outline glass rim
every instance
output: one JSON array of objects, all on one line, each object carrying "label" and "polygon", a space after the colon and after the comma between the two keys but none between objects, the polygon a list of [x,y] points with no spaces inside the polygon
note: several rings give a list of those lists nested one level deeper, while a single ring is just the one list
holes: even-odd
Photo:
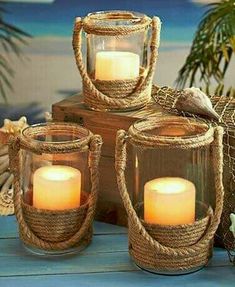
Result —
[{"label": "glass rim", "polygon": [[[88,13],[86,17],[87,17],[91,20],[93,20],[98,22],[109,21],[107,20],[125,21],[130,24],[134,24],[139,21],[140,21],[146,17],[147,17],[147,15],[143,13],[134,11],[122,10],[99,10],[101,11],[96,11]],[[101,18],[102,15],[110,15],[110,17],[108,18]],[[127,17],[118,16],[118,14],[122,14],[125,15],[125,13]],[[113,14],[113,19],[112,17]],[[134,19],[134,23],[133,21]]]},{"label": "glass rim", "polygon": [[[29,140],[32,142],[43,143],[43,145],[55,145],[73,143],[78,143],[87,138],[91,135],[91,131],[86,128],[77,124],[78,123],[66,122],[40,122],[42,123],[33,124],[23,129],[21,134],[24,138]],[[67,140],[57,141],[47,140],[43,140],[35,139],[34,136],[39,135],[45,135],[46,137],[46,131],[49,131],[52,126],[58,126],[58,131],[60,126],[62,128],[64,127],[68,131],[69,128],[71,128],[71,132],[74,131],[81,132],[81,129],[84,133],[85,134],[76,139],[72,140],[71,139]],[[39,128],[44,129],[44,132],[39,133]],[[29,134],[26,133],[28,132]]]},{"label": "glass rim", "polygon": [[[163,116],[158,116],[160,117],[152,116],[151,116],[144,118],[138,120],[132,124],[133,129],[138,133],[144,134],[144,135],[153,137],[154,138],[161,138],[161,139],[165,138],[171,140],[175,138],[180,139],[191,139],[205,135],[209,130],[211,128],[211,124],[209,123],[205,120],[200,118],[201,119],[186,117],[170,115],[165,115]],[[168,122],[168,123],[172,121],[172,123],[177,121],[177,120],[183,124],[184,120],[186,125],[187,122],[188,124],[193,123],[200,125],[205,128],[204,131],[200,132],[190,135],[168,135],[152,134],[151,131],[153,128],[146,129],[144,128],[139,128],[138,125],[145,122],[155,122],[156,124],[155,128],[163,126]]]}]

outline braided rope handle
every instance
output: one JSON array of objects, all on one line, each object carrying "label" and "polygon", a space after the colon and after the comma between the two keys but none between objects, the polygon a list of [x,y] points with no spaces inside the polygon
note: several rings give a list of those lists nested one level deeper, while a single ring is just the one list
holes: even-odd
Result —
[{"label": "braided rope handle", "polygon": [[99,101],[104,102],[108,102],[112,105],[118,106],[123,105],[127,105],[131,103],[136,97],[135,92],[141,93],[145,90],[149,83],[152,79],[155,69],[155,65],[157,60],[158,54],[158,49],[160,41],[160,37],[161,23],[160,19],[157,17],[153,17],[152,22],[152,35],[150,47],[151,52],[149,68],[146,76],[141,78],[135,90],[131,95],[128,95],[128,99],[122,98],[115,99],[108,96],[99,91],[94,84],[88,74],[86,69],[84,65],[82,53],[82,36],[83,20],[79,17],[77,17],[75,22],[73,36],[73,48],[77,66],[82,78],[83,82],[88,86],[91,91],[92,95]]},{"label": "braided rope handle", "polygon": [[98,167],[100,158],[102,142],[102,138],[98,135],[93,135],[90,140],[89,161],[89,165],[91,177],[91,192],[89,198],[89,204],[86,216],[83,223],[81,227],[72,237],[67,240],[60,242],[54,243],[43,240],[34,234],[27,224],[24,218],[22,208],[21,202],[22,200],[20,182],[21,167],[20,160],[20,153],[21,147],[20,138],[15,137],[10,140],[10,154],[11,168],[13,172],[14,176],[14,184],[13,182],[14,190],[14,199],[15,214],[20,227],[26,235],[28,237],[39,247],[43,249],[56,250],[62,250],[73,246],[81,240],[84,236],[88,229],[91,225],[94,217],[96,204],[97,200],[99,183],[99,176]]},{"label": "braided rope handle", "polygon": [[223,135],[223,129],[220,127],[214,127],[214,138],[212,154],[213,158],[213,167],[215,180],[216,198],[216,205],[215,210],[210,223],[206,232],[203,236],[195,245],[187,247],[177,248],[166,247],[151,237],[151,235],[147,232],[133,207],[126,185],[125,174],[127,156],[126,151],[126,145],[127,133],[123,130],[119,130],[117,134],[116,141],[115,162],[117,177],[117,181],[121,197],[129,219],[131,223],[135,226],[144,239],[148,241],[151,247],[158,250],[158,253],[170,255],[175,256],[187,256],[193,253],[197,253],[208,244],[208,242],[212,239],[219,224],[222,211],[223,203],[223,196],[224,192],[222,180],[223,166],[223,147],[222,143]]}]

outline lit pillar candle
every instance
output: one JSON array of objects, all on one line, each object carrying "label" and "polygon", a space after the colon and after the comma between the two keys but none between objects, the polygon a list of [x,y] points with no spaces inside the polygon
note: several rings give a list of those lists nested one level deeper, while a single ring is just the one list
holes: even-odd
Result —
[{"label": "lit pillar candle", "polygon": [[182,178],[172,177],[164,177],[152,180],[146,183],[144,187],[144,220],[148,223],[166,225],[176,225],[193,223],[195,220],[195,199],[196,193],[194,184],[191,182]]},{"label": "lit pillar candle", "polygon": [[135,78],[139,76],[140,60],[139,55],[130,52],[112,51],[104,51],[100,52],[97,52],[96,56],[95,69],[95,78],[101,80],[116,80],[131,79]]},{"label": "lit pillar candle", "polygon": [[40,168],[35,171],[33,178],[33,206],[37,208],[43,209],[54,210],[61,210],[79,207],[80,205],[81,181],[81,173],[79,170],[72,167],[59,165],[53,165],[51,166],[45,166]]}]

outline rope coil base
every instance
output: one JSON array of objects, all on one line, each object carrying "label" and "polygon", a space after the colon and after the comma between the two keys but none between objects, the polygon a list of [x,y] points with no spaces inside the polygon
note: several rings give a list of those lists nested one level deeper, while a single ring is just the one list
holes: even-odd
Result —
[{"label": "rope coil base", "polygon": [[[25,203],[22,198],[22,207],[23,215],[30,229],[37,236],[43,240],[53,243],[54,242],[59,242],[67,240],[73,236],[81,227],[87,213],[88,206],[87,202],[82,205],[78,208],[63,210],[55,211],[39,209]],[[77,246],[87,246],[90,242],[92,238],[92,223],[87,230],[84,235],[76,245]],[[27,245],[39,248],[36,242],[31,242],[30,238],[24,231],[20,226],[20,237]],[[52,250],[49,247],[48,250]],[[47,248],[44,249],[47,250]]]},{"label": "rope coil base", "polygon": [[[143,23],[126,26],[108,26],[96,25],[89,15],[83,19],[76,17],[73,36],[73,48],[77,66],[83,82],[83,93],[85,105],[94,110],[123,110],[136,109],[142,107],[148,103],[151,99],[152,80],[158,55],[158,50],[160,38],[161,23],[159,17],[153,17],[152,21],[149,17],[143,18]],[[152,28],[152,36],[150,46],[151,54],[148,68],[140,70],[140,76],[134,79],[128,80],[121,80],[107,81],[95,80],[93,76],[89,75],[84,65],[82,53],[82,30],[89,34],[120,37],[144,31],[151,26]],[[132,19],[132,15],[129,13],[118,13],[114,15],[109,13],[102,14],[101,20],[106,19],[111,19],[108,17],[126,17]]]},{"label": "rope coil base", "polygon": [[[142,107],[146,105],[150,102],[151,98],[151,89],[152,81],[150,81],[148,85],[143,89],[141,93],[138,93],[138,87],[143,79],[141,76],[140,77],[130,80],[103,81],[99,80],[92,80],[92,82],[97,89],[102,93],[106,95],[110,100],[106,101],[101,99],[97,100],[86,81],[83,81],[83,90],[84,102],[86,106],[94,110],[109,110],[132,109],[137,109]],[[119,102],[119,105],[113,102],[112,99]],[[131,95],[135,94],[135,96]]]},{"label": "rope coil base", "polygon": [[[200,254],[196,253],[182,256],[177,256],[169,254],[159,254],[154,248],[150,247],[147,240],[142,238],[135,226],[130,223],[129,226],[129,252],[134,260],[141,268],[154,270],[160,272],[174,272],[191,270],[198,267],[206,265],[212,253],[211,249],[213,241],[200,250]],[[200,240],[205,233],[209,225],[213,212],[211,208],[209,208],[206,216],[192,224],[179,225],[175,226],[167,226],[151,224],[141,221],[146,230],[151,236],[153,238],[165,246],[176,248],[189,246],[193,245]]]}]

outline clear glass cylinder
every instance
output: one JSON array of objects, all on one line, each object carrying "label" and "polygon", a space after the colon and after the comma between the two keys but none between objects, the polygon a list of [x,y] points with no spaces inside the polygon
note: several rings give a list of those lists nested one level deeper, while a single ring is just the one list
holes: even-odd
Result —
[{"label": "clear glass cylinder", "polygon": [[[140,74],[142,68],[146,68],[148,64],[148,43],[149,39],[148,34],[148,28],[147,28],[138,32],[120,36],[100,35],[96,35],[91,33],[86,35],[87,43],[87,72],[92,79],[105,80],[123,80],[137,78]],[[137,12],[119,11],[102,11],[100,12],[91,13],[87,16],[92,24],[102,27],[105,26],[122,26],[126,27],[131,26],[142,21],[145,15]],[[102,15],[109,15],[109,17],[102,17]]]},{"label": "clear glass cylinder", "polygon": [[[153,147],[134,145],[131,136],[127,140],[129,149],[132,150],[132,168],[129,169],[134,171],[134,177],[132,174],[132,181],[128,183],[128,189],[133,190],[132,199],[133,206],[142,222],[150,225],[167,226],[175,226],[193,224],[198,220],[205,218],[207,214],[209,206],[214,206],[215,196],[215,192],[214,188],[211,155],[211,148],[210,144],[205,145],[193,148],[179,148],[162,143],[164,139],[172,140],[177,139],[194,139],[207,133],[210,127],[206,122],[197,120],[190,118],[176,117],[172,116],[168,117],[151,118],[151,122],[156,127],[152,129],[148,129],[149,119],[140,120],[133,124],[133,132],[140,133],[148,138],[150,137],[161,142]],[[175,270],[171,272],[163,268],[151,270],[138,263],[141,268],[153,272],[167,274],[176,274],[192,272],[201,268],[201,265],[186,271]],[[127,171],[127,179],[129,172]]]},{"label": "clear glass cylinder", "polygon": [[[82,151],[68,150],[67,152],[65,147],[63,153],[59,152],[60,147],[67,144],[75,144],[91,136],[89,130],[75,124],[67,123],[45,123],[31,126],[22,131],[22,138],[28,142],[30,146],[39,146],[42,144],[47,147],[58,147],[58,153],[37,153],[37,149],[26,149],[24,152],[24,161],[22,165],[21,178],[22,197],[25,204],[42,211],[51,212],[61,212],[76,209],[87,204],[90,188],[90,175],[88,163],[88,150]],[[80,245],[74,248],[70,248],[69,250],[53,251],[40,250],[31,246],[26,243],[25,246],[31,251],[38,254],[47,254],[54,255],[72,253],[83,249],[86,245]],[[66,240],[76,231],[71,230],[68,233],[68,238],[59,229],[54,231],[59,234],[57,240]]]}]

